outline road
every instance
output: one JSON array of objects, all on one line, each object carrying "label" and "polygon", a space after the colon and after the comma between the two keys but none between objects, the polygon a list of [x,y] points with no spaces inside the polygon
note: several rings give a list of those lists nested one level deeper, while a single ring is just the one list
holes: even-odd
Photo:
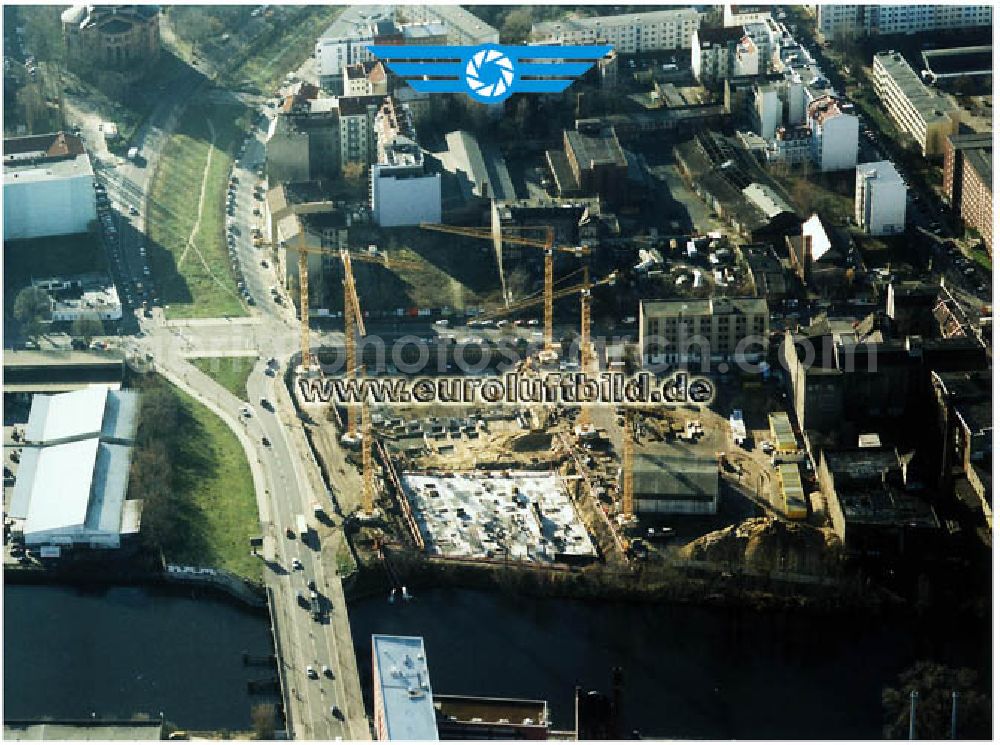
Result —
[{"label": "road", "polygon": [[[156,306],[155,277],[151,275],[144,253],[150,181],[163,148],[187,104],[198,95],[221,95],[201,87],[207,82],[200,72],[190,68],[161,93],[162,98],[134,140],[143,157],[135,164],[108,153],[97,127],[100,118],[81,104],[70,110],[95,158],[97,180],[104,186],[112,206],[102,218],[102,231],[114,279],[127,306],[122,326],[121,347],[144,359],[149,355],[156,370],[216,412],[238,436],[251,466],[263,533],[276,539],[276,557],[264,570],[264,579],[275,597],[274,613],[292,733],[295,738],[367,740],[372,736],[365,712],[340,576],[325,570],[321,546],[284,537],[298,514],[312,515],[311,505],[320,499],[332,514],[322,482],[280,374],[266,375],[267,361],[273,357],[279,369],[288,364],[296,341],[293,310],[269,300],[274,268],[261,266],[262,252],[251,245],[250,228],[255,221],[252,169],[264,159],[264,145],[259,134],[249,142],[239,168],[234,221],[240,228],[236,247],[247,288],[256,303],[247,319],[206,319],[177,324],[167,321],[162,308],[153,307],[147,315],[140,310],[143,299]],[[250,407],[188,362],[191,356],[244,352],[255,352],[259,358],[248,380]],[[310,579],[323,599],[324,613],[318,622],[297,603],[297,592],[307,592]],[[302,570],[292,569],[294,560],[301,562]],[[324,665],[330,668],[330,678],[322,673]],[[306,673],[310,666],[317,674],[315,678]]]}]

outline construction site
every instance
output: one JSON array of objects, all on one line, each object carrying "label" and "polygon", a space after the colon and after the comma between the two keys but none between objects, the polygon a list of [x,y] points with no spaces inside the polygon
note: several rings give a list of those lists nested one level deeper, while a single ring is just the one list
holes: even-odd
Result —
[{"label": "construction site", "polygon": [[[486,407],[440,403],[391,405],[368,400],[344,407],[298,403],[310,416],[310,437],[325,474],[347,474],[349,487],[329,486],[337,505],[347,519],[353,552],[362,563],[384,561],[392,552],[430,563],[519,567],[527,571],[599,564],[625,568],[640,560],[677,559],[690,541],[768,513],[793,520],[804,518],[802,483],[794,483],[789,468],[773,478],[767,455],[747,444],[764,440],[769,426],[765,411],[729,412],[724,394],[715,403],[651,406],[504,404]],[[470,327],[540,311],[540,343],[507,366],[492,366],[478,375],[513,370],[527,376],[574,370],[594,373],[614,362],[599,357],[591,342],[591,293],[614,291],[615,274],[591,282],[588,265],[581,266],[582,282],[559,286],[554,277],[555,255],[586,257],[585,246],[556,247],[553,231],[539,228],[542,239],[529,234],[498,234],[487,229],[425,224],[426,229],[540,251],[544,261],[543,292],[478,315]],[[364,305],[351,267],[358,260],[392,269],[397,263],[387,253],[305,248],[299,252],[303,288],[308,286],[304,256],[311,251],[333,254],[343,268],[346,365],[337,375],[347,378],[376,378],[380,373],[358,351],[366,333]],[[555,341],[553,303],[561,298],[579,298],[578,330],[570,347]],[[302,323],[302,377],[321,378],[325,375],[310,352],[308,324]],[[447,348],[450,338],[439,333],[432,342]],[[309,301],[304,292],[300,304],[304,315]],[[796,514],[782,514],[787,500]]]}]

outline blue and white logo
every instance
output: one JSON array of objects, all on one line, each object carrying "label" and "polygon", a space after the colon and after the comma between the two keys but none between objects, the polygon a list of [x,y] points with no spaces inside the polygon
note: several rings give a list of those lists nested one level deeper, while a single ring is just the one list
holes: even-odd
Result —
[{"label": "blue and white logo", "polygon": [[384,61],[389,70],[404,79],[417,91],[432,93],[465,93],[477,101],[490,104],[499,103],[515,93],[559,93],[592,67],[596,61],[612,51],[610,45],[577,46],[508,46],[484,44],[477,46],[420,46],[374,45],[367,47],[376,57]]}]

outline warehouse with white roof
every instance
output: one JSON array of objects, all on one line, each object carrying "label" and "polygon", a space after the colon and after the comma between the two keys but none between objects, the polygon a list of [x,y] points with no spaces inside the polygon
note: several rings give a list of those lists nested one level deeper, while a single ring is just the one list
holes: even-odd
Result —
[{"label": "warehouse with white roof", "polygon": [[123,536],[138,534],[142,501],[127,499],[130,460],[137,424],[139,395],[133,391],[96,387],[62,394],[35,396],[25,430],[25,441],[9,514],[15,520],[14,531],[22,533],[26,546],[43,549],[43,556],[59,556],[62,551],[71,548],[117,549],[121,546]]}]

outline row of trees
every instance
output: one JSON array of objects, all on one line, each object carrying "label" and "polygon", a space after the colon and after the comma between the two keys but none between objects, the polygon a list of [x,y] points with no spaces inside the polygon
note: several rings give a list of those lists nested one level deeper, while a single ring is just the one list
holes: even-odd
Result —
[{"label": "row of trees", "polygon": [[[33,338],[41,335],[47,323],[51,322],[51,299],[45,290],[34,286],[30,286],[21,290],[16,296],[13,309],[13,315],[24,327],[26,335]],[[104,324],[96,312],[83,314],[70,323],[70,334],[88,344],[92,339],[105,333]]]},{"label": "row of trees", "polygon": [[142,519],[142,541],[149,550],[157,553],[177,541],[181,523],[177,519],[173,487],[174,469],[171,455],[178,428],[180,416],[178,399],[160,377],[151,377],[144,380],[141,386],[142,399],[136,445],[132,460],[129,489],[130,498],[144,500]]}]

